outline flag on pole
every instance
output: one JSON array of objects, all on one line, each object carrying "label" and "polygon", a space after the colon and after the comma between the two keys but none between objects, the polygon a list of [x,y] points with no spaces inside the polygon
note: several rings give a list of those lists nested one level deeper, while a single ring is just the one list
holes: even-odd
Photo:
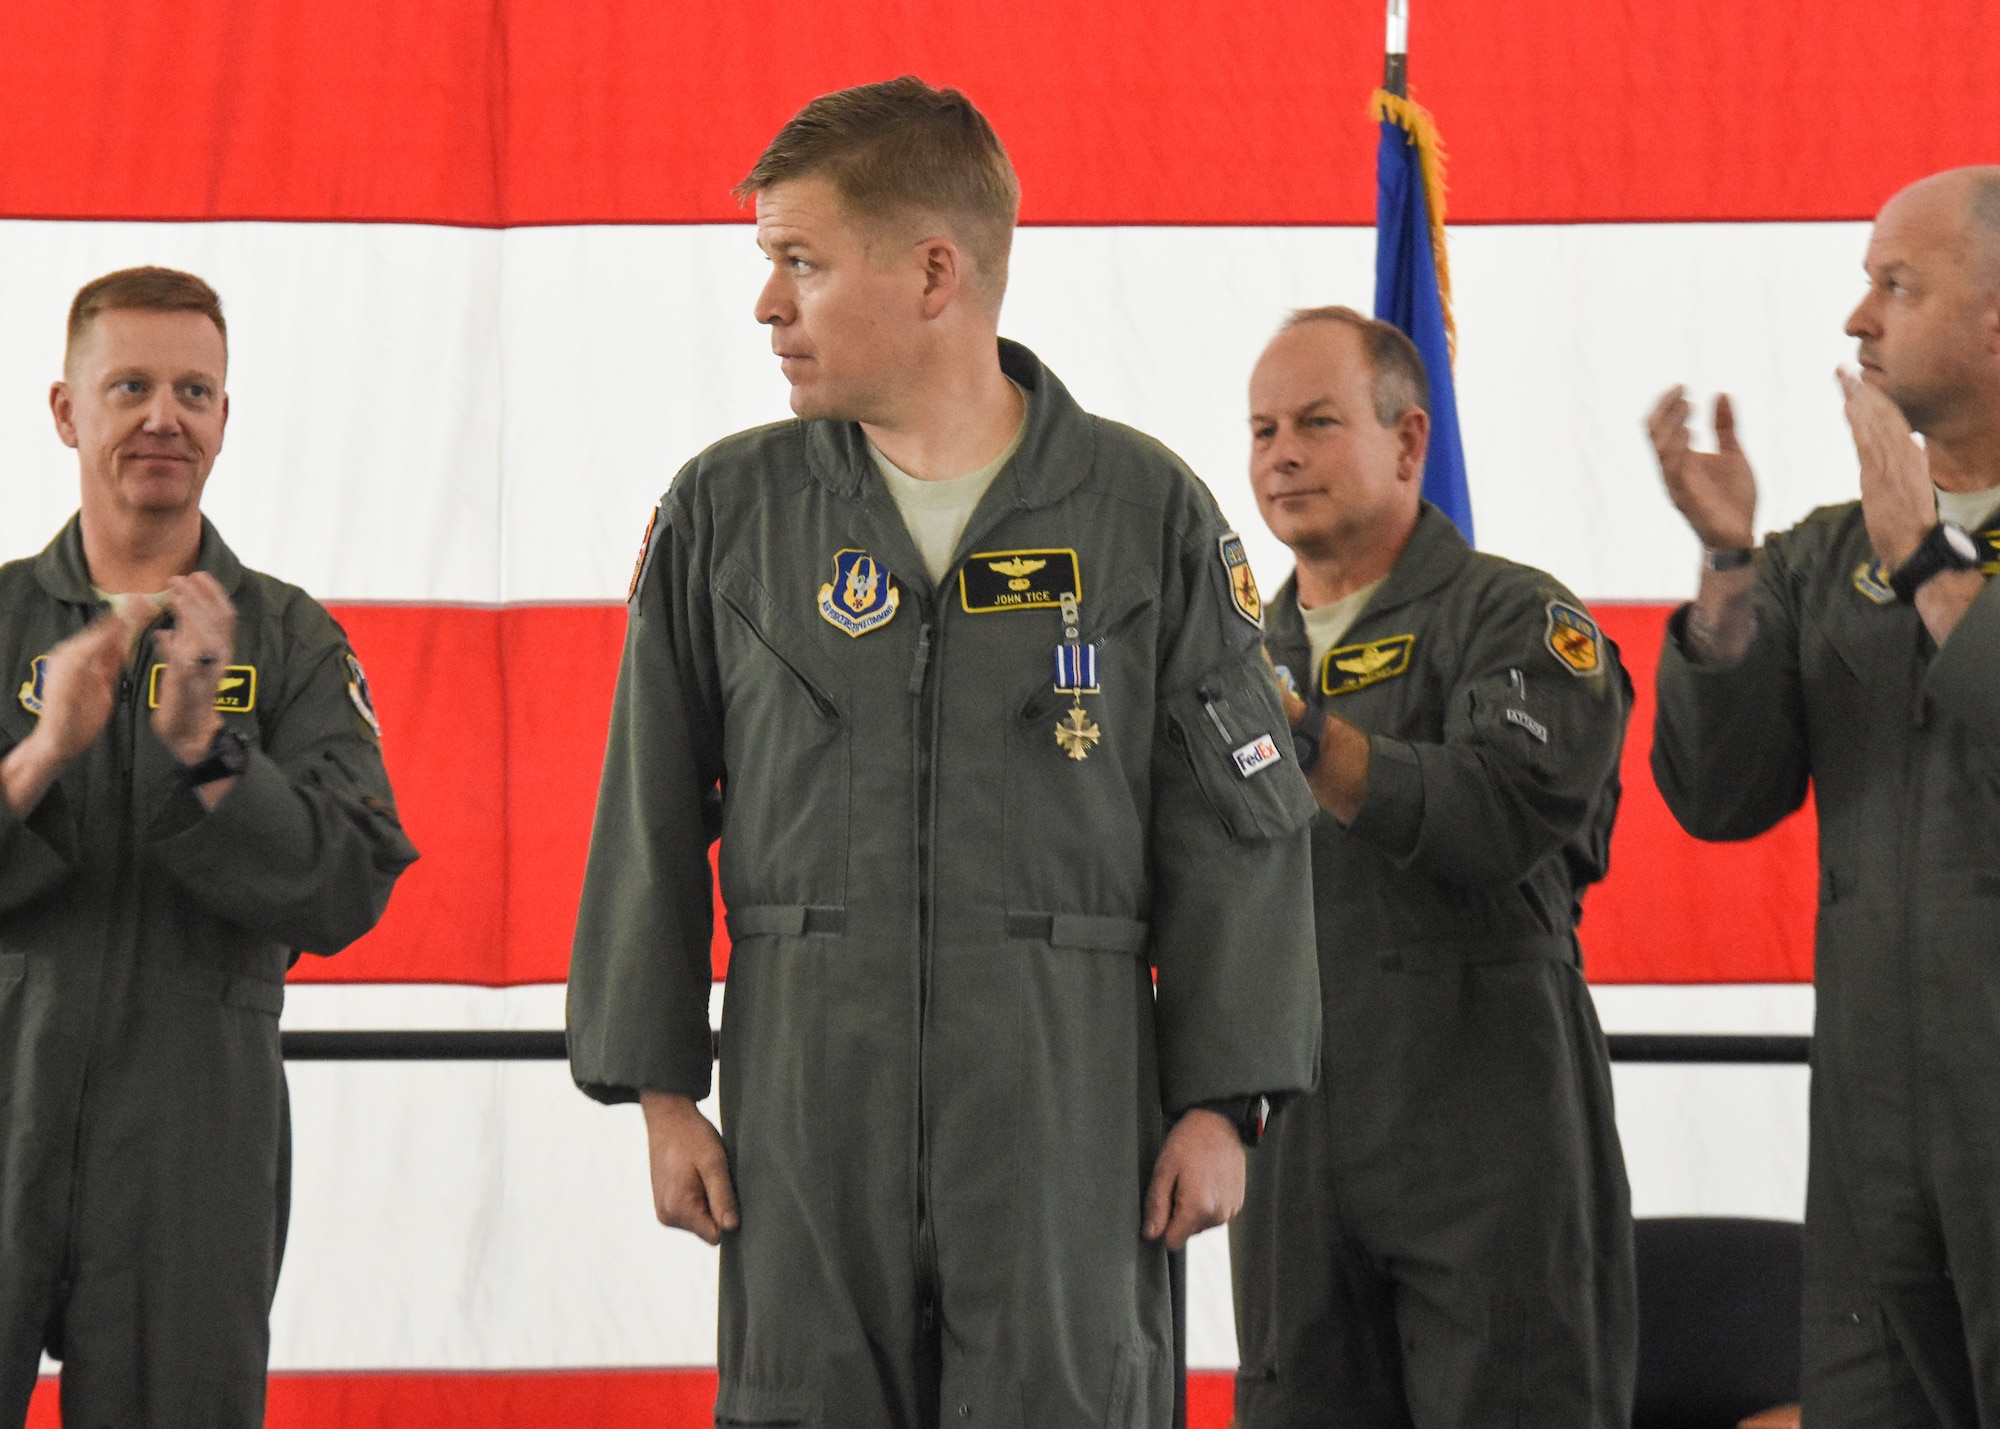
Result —
[{"label": "flag on pole", "polygon": [[[1423,496],[1444,511],[1471,542],[1474,530],[1456,402],[1453,363],[1455,340],[1444,229],[1444,156],[1431,114],[1404,96],[1383,88],[1374,93],[1370,112],[1379,121],[1375,314],[1410,336],[1423,359],[1429,379],[1431,430],[1423,488]],[[1391,76],[1397,76],[1400,54],[1392,54]]]}]

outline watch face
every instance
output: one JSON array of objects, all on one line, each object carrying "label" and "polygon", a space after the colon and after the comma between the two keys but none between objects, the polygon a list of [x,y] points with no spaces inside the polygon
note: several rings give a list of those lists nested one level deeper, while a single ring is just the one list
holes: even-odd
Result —
[{"label": "watch face", "polygon": [[1955,555],[1968,565],[1975,565],[1979,563],[1979,555],[1977,547],[1970,535],[1962,528],[1952,522],[1941,523],[1945,539]]}]

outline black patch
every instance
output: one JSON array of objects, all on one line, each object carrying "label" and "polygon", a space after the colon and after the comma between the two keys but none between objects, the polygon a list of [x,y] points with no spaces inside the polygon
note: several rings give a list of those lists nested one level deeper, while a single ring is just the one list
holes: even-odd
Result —
[{"label": "black patch", "polygon": [[968,557],[960,573],[961,603],[967,613],[986,613],[1060,607],[1062,595],[1071,594],[1079,600],[1083,597],[1077,553],[1067,548],[981,552]]},{"label": "black patch", "polygon": [[1415,637],[1413,633],[1334,648],[1327,652],[1321,665],[1321,691],[1328,696],[1350,693],[1401,675],[1409,668]]},{"label": "black patch", "polygon": [[[256,708],[257,672],[253,665],[229,665],[223,670],[213,709],[225,713],[248,713]],[[151,666],[148,679],[148,708],[159,709],[161,682],[167,667],[162,662]]]}]

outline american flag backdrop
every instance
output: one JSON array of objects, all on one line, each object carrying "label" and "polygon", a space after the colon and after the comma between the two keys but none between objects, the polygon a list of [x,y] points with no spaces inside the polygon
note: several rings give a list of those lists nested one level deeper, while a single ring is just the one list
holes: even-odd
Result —
[{"label": "american flag backdrop", "polygon": [[[556,1027],[633,557],[650,509],[682,461],[722,434],[786,415],[785,386],[750,310],[764,265],[730,189],[783,120],[818,92],[910,71],[968,91],[1010,146],[1025,195],[1002,331],[1035,349],[1087,407],[1157,435],[1190,461],[1234,520],[1267,592],[1288,565],[1259,522],[1247,483],[1244,389],[1252,359],[1288,308],[1334,302],[1371,307],[1379,0],[970,0],[952,7],[856,0],[795,9],[659,0],[74,0],[0,11],[0,556],[37,551],[76,505],[76,472],[46,413],[70,295],[93,275],[142,262],[191,268],[220,288],[230,317],[232,422],[205,506],[244,561],[308,588],[343,620],[369,672],[405,824],[424,853],[368,939],[293,973],[287,1028]],[[1769,529],[1858,490],[1834,383],[1871,212],[1926,171],[2000,157],[2000,10],[1979,0],[1661,0],[1643,5],[1420,0],[1411,32],[1411,85],[1449,144],[1458,400],[1480,545],[1552,571],[1593,605],[1639,682],[1611,880],[1590,895],[1583,937],[1605,1024],[1620,1031],[1809,1031],[1814,834],[1802,818],[1747,846],[1697,847],[1674,828],[1648,773],[1651,671],[1667,611],[1694,589],[1696,542],[1662,496],[1640,418],[1671,382],[1735,394]],[[295,1183],[290,1246],[274,1314],[272,1424],[704,1424],[713,1394],[716,1262],[708,1248],[653,1224],[638,1112],[586,1102],[559,1063],[295,1065]],[[1805,1069],[1628,1067],[1616,1081],[1638,1212],[1799,1215],[1805,1156]],[[1209,1234],[1190,1253],[1194,1422],[1222,1425],[1234,1352],[1225,1246]],[[34,1422],[56,1422],[47,1383]]]}]

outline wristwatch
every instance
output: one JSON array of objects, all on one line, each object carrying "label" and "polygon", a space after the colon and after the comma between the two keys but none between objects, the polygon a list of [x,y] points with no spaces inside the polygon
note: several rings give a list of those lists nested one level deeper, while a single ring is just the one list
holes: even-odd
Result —
[{"label": "wristwatch", "polygon": [[191,787],[198,787],[221,780],[240,776],[249,764],[250,741],[241,731],[226,727],[216,734],[202,759],[185,770]]},{"label": "wristwatch", "polygon": [[1916,550],[1889,577],[1888,582],[1898,599],[1905,603],[1911,603],[1922,586],[1935,576],[1946,571],[1977,569],[1981,563],[1978,547],[1969,534],[1955,523],[1941,521],[1932,527]]},{"label": "wristwatch", "polygon": [[1289,728],[1299,768],[1302,773],[1308,773],[1314,768],[1321,753],[1321,733],[1324,729],[1325,715],[1309,704],[1298,723]]},{"label": "wristwatch", "polygon": [[1196,1104],[1199,1108],[1219,1114],[1231,1123],[1244,1145],[1253,1148],[1261,1143],[1271,1110],[1270,1098],[1264,1094],[1244,1097],[1230,1098]]},{"label": "wristwatch", "polygon": [[1755,548],[1712,549],[1704,547],[1702,558],[1703,568],[1712,572],[1723,573],[1746,568],[1754,562]]}]

